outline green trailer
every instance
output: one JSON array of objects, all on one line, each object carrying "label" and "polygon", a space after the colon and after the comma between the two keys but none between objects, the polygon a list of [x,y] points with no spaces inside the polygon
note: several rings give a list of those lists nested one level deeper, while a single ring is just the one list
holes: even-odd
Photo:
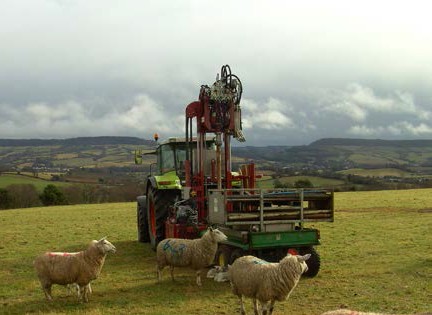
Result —
[{"label": "green trailer", "polygon": [[224,189],[220,190],[209,190],[209,223],[218,225],[223,232],[228,236],[228,240],[220,246],[216,259],[218,265],[227,265],[232,263],[236,258],[248,254],[256,255],[270,261],[278,261],[288,253],[299,254],[311,253],[311,257],[308,263],[309,269],[305,276],[314,276],[318,273],[320,266],[320,257],[314,247],[320,244],[320,234],[318,229],[304,227],[306,223],[321,222],[333,222],[334,218],[333,191],[329,189]]}]

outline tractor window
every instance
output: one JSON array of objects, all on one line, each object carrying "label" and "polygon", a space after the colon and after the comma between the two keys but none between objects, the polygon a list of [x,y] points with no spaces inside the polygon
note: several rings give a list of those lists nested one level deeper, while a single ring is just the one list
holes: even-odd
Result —
[{"label": "tractor window", "polygon": [[175,170],[175,164],[174,153],[173,149],[171,145],[162,145],[160,148],[160,159],[159,164],[161,173],[165,173],[169,171]]}]

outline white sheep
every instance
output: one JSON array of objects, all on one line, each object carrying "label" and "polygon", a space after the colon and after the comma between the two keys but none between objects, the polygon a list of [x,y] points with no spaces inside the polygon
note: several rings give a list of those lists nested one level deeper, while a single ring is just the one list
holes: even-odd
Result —
[{"label": "white sheep", "polygon": [[[80,288],[78,284],[74,283],[72,284],[67,284],[66,287],[70,295],[71,294],[76,294],[79,299],[80,295]],[[92,292],[91,284],[90,283],[87,285],[88,289],[87,289],[89,294],[93,293]]]},{"label": "white sheep", "polygon": [[196,282],[198,286],[201,286],[201,270],[207,267],[213,263],[218,246],[218,243],[227,239],[226,235],[219,230],[210,227],[200,239],[185,239],[169,238],[160,242],[157,247],[157,271],[158,281],[160,281],[162,277],[162,271],[165,266],[170,266],[171,276],[172,280],[174,280],[174,267],[190,267],[196,271]]},{"label": "white sheep", "polygon": [[229,281],[228,272],[228,268],[231,266],[229,265],[227,266],[215,266],[208,270],[207,274],[207,278],[212,278],[217,282],[224,282]]},{"label": "white sheep", "polygon": [[[233,293],[239,297],[240,303],[240,313],[244,315],[245,311],[243,300],[243,296],[252,298],[254,307],[254,313],[266,315],[268,310],[269,315],[273,312],[275,301],[281,301],[286,300],[299,281],[302,274],[308,269],[305,261],[310,258],[310,253],[303,256],[288,255],[282,259],[279,263],[271,263],[253,256],[244,256],[236,259],[228,271]],[[261,305],[261,310],[258,310],[258,300]]]},{"label": "white sheep", "polygon": [[37,257],[34,262],[34,266],[38,277],[47,300],[52,300],[51,291],[52,284],[66,285],[71,284],[76,284],[79,289],[79,298],[88,303],[88,297],[91,292],[90,282],[98,277],[103,266],[107,253],[116,251],[116,247],[103,237],[100,241],[93,240],[86,250],[74,253],[60,252],[47,252]]},{"label": "white sheep", "polygon": [[[398,315],[396,314],[390,314],[365,312],[360,312],[347,309],[340,309],[336,310],[330,311],[320,314],[323,315]],[[415,314],[404,314],[407,315],[432,315],[432,313],[423,313],[419,314],[417,313]]]}]

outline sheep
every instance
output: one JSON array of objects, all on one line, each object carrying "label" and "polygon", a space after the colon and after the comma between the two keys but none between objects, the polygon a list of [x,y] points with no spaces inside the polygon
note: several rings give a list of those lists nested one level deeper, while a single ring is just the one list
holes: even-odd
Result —
[{"label": "sheep", "polygon": [[[299,281],[302,274],[307,271],[308,267],[305,261],[310,258],[310,254],[299,256],[289,254],[278,263],[271,263],[253,256],[244,256],[236,259],[228,271],[228,275],[230,280],[233,293],[238,296],[240,303],[240,314],[245,315],[245,310],[243,300],[243,296],[253,298],[254,314],[257,315],[261,313],[264,315],[273,313],[275,301],[281,301],[286,300]],[[261,310],[258,309],[258,300],[261,305]]]},{"label": "sheep", "polygon": [[[66,287],[68,291],[69,294],[77,294],[78,298],[80,297],[80,288],[78,284],[76,283],[72,283],[74,284],[67,284]],[[92,293],[92,289],[90,283],[87,285],[88,289],[88,293],[90,294]]]},{"label": "sheep", "polygon": [[209,270],[208,269],[207,278],[212,278],[217,282],[224,282],[229,281],[228,274],[228,268],[231,266],[229,265],[225,266],[215,266]]},{"label": "sheep", "polygon": [[203,236],[198,239],[185,239],[169,238],[160,242],[157,247],[157,276],[159,283],[162,278],[162,271],[165,266],[170,266],[171,277],[174,282],[174,267],[190,267],[196,271],[196,282],[198,286],[201,286],[201,270],[213,263],[218,246],[218,242],[225,241],[228,237],[218,229],[214,229],[209,227]]},{"label": "sheep", "polygon": [[[347,309],[339,309],[337,310],[330,311],[320,314],[323,315],[397,315],[395,314],[390,314],[378,313],[364,312],[360,312]],[[432,313],[423,313],[419,314],[417,313],[415,314],[411,314],[412,315],[432,315]],[[410,314],[406,314],[406,315],[410,315]]]},{"label": "sheep", "polygon": [[106,256],[110,252],[115,252],[117,248],[104,237],[98,241],[93,240],[86,250],[74,253],[60,252],[47,252],[38,256],[34,262],[34,266],[45,296],[48,301],[52,301],[51,288],[53,284],[65,285],[74,284],[78,285],[78,299],[88,303],[88,298],[91,291],[90,282],[98,277],[103,266]]}]

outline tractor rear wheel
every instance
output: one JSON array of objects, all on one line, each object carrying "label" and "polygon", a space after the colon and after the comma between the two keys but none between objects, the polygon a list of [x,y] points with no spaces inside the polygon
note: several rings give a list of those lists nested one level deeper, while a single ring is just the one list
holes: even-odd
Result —
[{"label": "tractor rear wheel", "polygon": [[299,251],[300,255],[311,254],[311,256],[306,262],[308,269],[303,275],[303,276],[310,277],[315,277],[318,273],[320,269],[320,257],[317,251],[312,247],[307,247],[303,248],[300,248]]},{"label": "tractor rear wheel", "polygon": [[137,223],[138,241],[141,242],[146,243],[150,241],[149,235],[146,205],[140,204],[140,202],[137,202]]},{"label": "tractor rear wheel", "polygon": [[156,250],[157,244],[165,238],[165,223],[169,213],[169,206],[173,205],[179,193],[175,190],[159,190],[155,188],[150,188],[147,197],[147,216],[149,236],[151,247],[154,250]]}]

